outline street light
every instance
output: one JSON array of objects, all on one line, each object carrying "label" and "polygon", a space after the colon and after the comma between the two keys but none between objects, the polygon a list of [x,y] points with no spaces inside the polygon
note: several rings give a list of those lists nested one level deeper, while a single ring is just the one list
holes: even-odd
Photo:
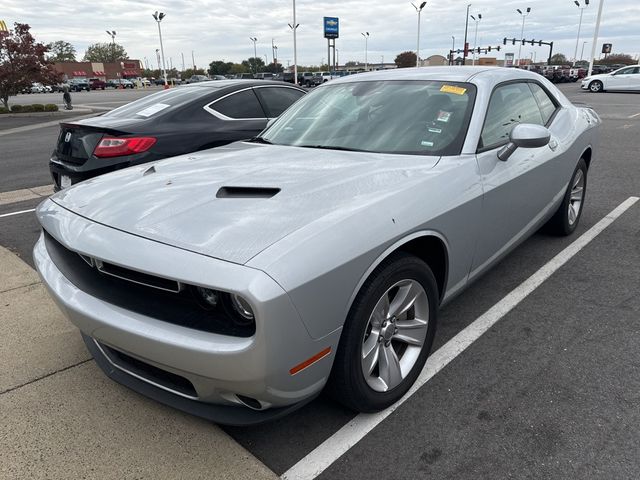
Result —
[{"label": "street light", "polygon": [[337,71],[339,67],[339,49],[335,48],[336,56],[336,61],[335,70]]},{"label": "street light", "polygon": [[591,76],[595,57],[596,50],[596,46],[598,42],[598,37],[602,14],[604,0],[600,0],[596,19],[596,23],[594,31],[592,47],[591,54],[589,61],[589,68],[586,76]]},{"label": "street light", "polygon": [[365,71],[368,71],[368,44],[369,32],[365,32],[360,34],[365,38]]},{"label": "street light", "polygon": [[455,42],[455,36],[451,35],[452,41],[452,48],[450,58],[450,65],[454,65],[454,60]]},{"label": "street light", "polygon": [[112,61],[115,62],[116,62],[115,53],[115,40],[116,32],[114,31],[108,31],[107,29],[106,33],[111,37],[112,41]]},{"label": "street light", "polygon": [[151,14],[157,23],[158,27],[161,53],[162,59],[162,66],[164,81],[165,88],[168,88],[166,69],[162,38],[161,29],[160,23],[165,16],[165,13],[160,12],[160,14],[157,10],[154,14]]},{"label": "street light", "polygon": [[[524,12],[517,8],[517,12],[522,16],[522,19],[521,40],[524,38],[524,29],[525,21],[526,17],[530,14],[531,10],[531,7],[527,7],[526,11]],[[520,42],[519,46],[518,57],[516,64],[516,65],[520,66],[520,62],[521,52],[522,42]]]},{"label": "street light", "polygon": [[587,43],[590,43],[587,41],[583,41],[583,45],[582,46],[580,59],[582,62],[584,53],[584,48]]},{"label": "street light", "polygon": [[249,37],[252,42],[253,42],[254,54],[253,60],[252,62],[253,66],[254,74],[257,73],[257,69],[256,62],[257,54],[256,47],[257,37]]},{"label": "street light", "polygon": [[294,61],[294,83],[296,84],[298,83],[297,68],[297,54],[296,35],[297,29],[300,25],[296,23],[296,15],[295,0],[293,0],[293,23],[288,25],[293,32],[293,39]]},{"label": "street light", "polygon": [[[482,19],[482,15],[480,14],[479,13],[477,19],[472,15],[469,16],[474,20],[475,24],[474,49],[476,46],[477,48],[477,41],[478,25],[481,19]],[[472,64],[474,67],[475,63],[475,49],[472,53]]]},{"label": "street light", "polygon": [[412,3],[411,4],[415,9],[418,15],[417,39],[416,62],[416,67],[419,67],[419,62],[420,40],[420,18],[422,9],[424,8],[427,2],[425,1],[418,6]]},{"label": "street light", "polygon": [[469,12],[469,11],[471,4],[467,4],[466,14],[465,31],[463,47],[463,56],[462,65],[466,65],[467,47],[468,26]]},{"label": "street light", "polygon": [[574,55],[574,66],[577,59],[577,55],[578,47],[580,39],[581,23],[582,23],[583,13],[584,9],[589,5],[589,0],[584,0],[584,4],[583,5],[577,0],[573,1],[578,8],[579,8],[580,12],[578,31],[576,42],[576,45]]}]

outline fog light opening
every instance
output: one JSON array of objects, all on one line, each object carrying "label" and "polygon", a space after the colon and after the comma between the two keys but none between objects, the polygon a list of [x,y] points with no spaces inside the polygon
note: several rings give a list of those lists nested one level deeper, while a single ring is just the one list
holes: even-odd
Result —
[{"label": "fog light opening", "polygon": [[259,400],[249,397],[238,394],[236,394],[237,399],[244,405],[249,408],[253,410],[263,410],[263,406]]}]

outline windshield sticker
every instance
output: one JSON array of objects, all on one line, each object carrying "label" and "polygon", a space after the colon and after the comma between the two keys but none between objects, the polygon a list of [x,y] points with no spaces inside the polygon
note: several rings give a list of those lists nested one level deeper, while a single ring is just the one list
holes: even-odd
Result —
[{"label": "windshield sticker", "polygon": [[135,114],[141,116],[145,117],[149,117],[165,109],[170,107],[170,105],[162,103],[157,103],[155,104],[150,106]]},{"label": "windshield sticker", "polygon": [[450,93],[460,95],[464,95],[466,91],[466,88],[456,86],[448,85],[443,85],[440,90],[440,92],[446,93]]},{"label": "windshield sticker", "polygon": [[451,116],[451,112],[444,111],[440,110],[437,117],[437,121],[447,123],[450,119]]},{"label": "windshield sticker", "polygon": [[442,131],[442,129],[436,128],[428,128],[428,131],[432,133],[440,134]]},{"label": "windshield sticker", "polygon": [[423,140],[422,142],[421,140],[421,146],[433,147],[434,146],[434,142],[428,141]]}]

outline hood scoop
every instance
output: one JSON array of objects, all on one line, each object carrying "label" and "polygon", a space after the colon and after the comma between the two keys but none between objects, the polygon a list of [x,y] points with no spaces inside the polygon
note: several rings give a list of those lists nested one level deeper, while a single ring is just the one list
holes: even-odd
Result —
[{"label": "hood scoop", "polygon": [[263,198],[267,199],[273,197],[280,192],[280,188],[268,187],[249,187],[241,186],[243,187],[231,186],[223,186],[218,191],[215,198]]}]

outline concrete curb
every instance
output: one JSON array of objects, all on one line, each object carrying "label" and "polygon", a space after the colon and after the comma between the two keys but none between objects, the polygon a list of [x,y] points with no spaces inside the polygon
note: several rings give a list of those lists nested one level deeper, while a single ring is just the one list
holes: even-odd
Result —
[{"label": "concrete curb", "polygon": [[71,110],[61,110],[54,112],[36,112],[12,113],[0,114],[0,118],[12,118],[45,117],[61,117],[73,115],[79,113],[89,113],[93,111],[92,109],[82,108],[75,109]]}]

